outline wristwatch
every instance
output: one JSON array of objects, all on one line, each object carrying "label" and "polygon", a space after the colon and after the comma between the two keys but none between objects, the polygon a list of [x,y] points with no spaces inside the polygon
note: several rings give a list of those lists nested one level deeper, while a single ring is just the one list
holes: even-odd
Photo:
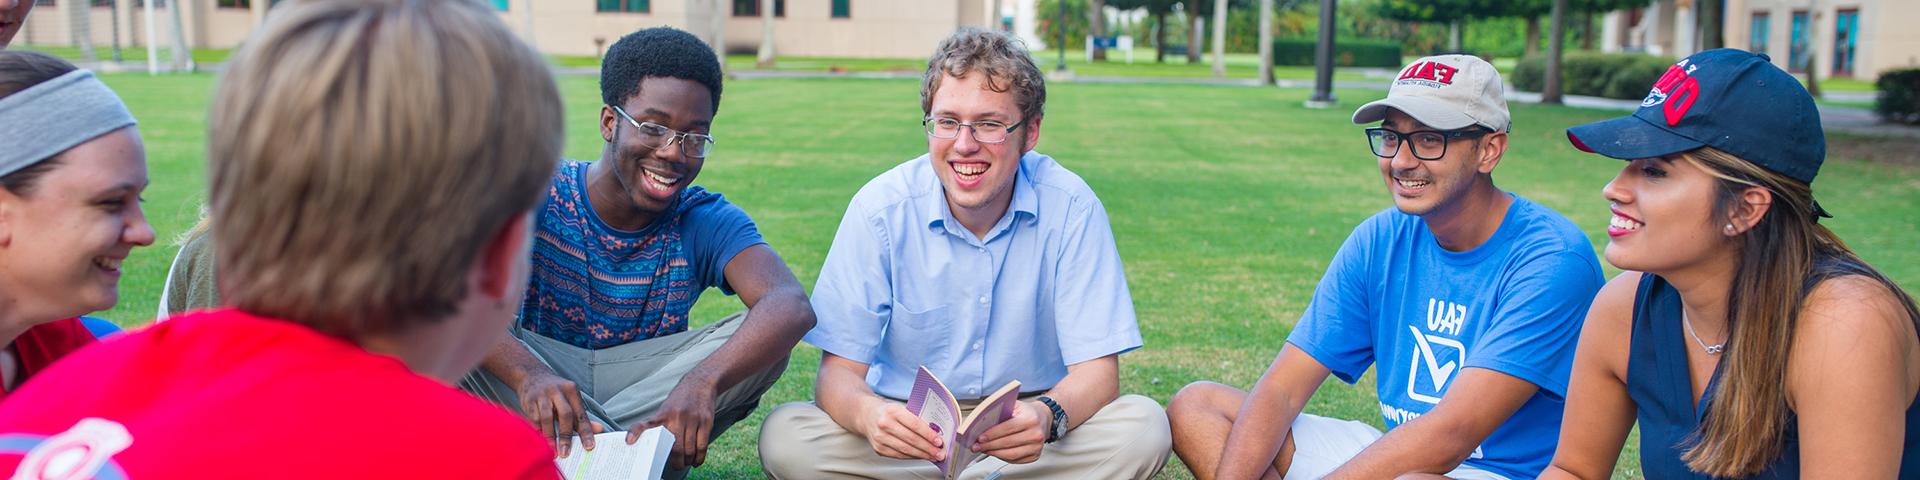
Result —
[{"label": "wristwatch", "polygon": [[1046,443],[1054,443],[1062,437],[1067,429],[1068,418],[1066,412],[1060,405],[1050,398],[1046,396],[1041,396],[1036,399],[1047,406],[1051,412],[1052,420]]}]

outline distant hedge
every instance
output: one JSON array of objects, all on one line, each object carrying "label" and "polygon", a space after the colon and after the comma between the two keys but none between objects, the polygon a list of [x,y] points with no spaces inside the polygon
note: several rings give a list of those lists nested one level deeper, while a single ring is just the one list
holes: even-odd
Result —
[{"label": "distant hedge", "polygon": [[[1566,52],[1562,62],[1562,94],[1592,96],[1620,99],[1635,100],[1644,98],[1652,86],[1676,61],[1671,58],[1642,54],[1583,52]],[[1544,89],[1546,60],[1543,56],[1520,59],[1508,80],[1517,88],[1524,91],[1539,92]]]},{"label": "distant hedge", "polygon": [[1882,72],[1875,84],[1878,92],[1874,109],[1877,114],[1886,121],[1899,123],[1920,124],[1920,69],[1903,69]]},{"label": "distant hedge", "polygon": [[[1367,39],[1336,39],[1334,61],[1336,66],[1380,67],[1397,68],[1401,66],[1402,46],[1399,42]],[[1316,38],[1283,38],[1274,40],[1273,56],[1275,65],[1315,65]]]}]

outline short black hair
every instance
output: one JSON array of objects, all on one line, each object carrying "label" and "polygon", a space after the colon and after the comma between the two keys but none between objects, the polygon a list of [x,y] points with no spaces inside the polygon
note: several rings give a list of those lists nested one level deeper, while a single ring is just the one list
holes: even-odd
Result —
[{"label": "short black hair", "polygon": [[717,114],[722,90],[722,70],[718,59],[710,46],[690,33],[669,27],[655,27],[636,31],[622,37],[607,51],[602,63],[600,84],[603,101],[606,105],[619,105],[638,93],[640,81],[648,77],[666,77],[683,79],[699,83],[708,88],[712,98],[713,109]]}]

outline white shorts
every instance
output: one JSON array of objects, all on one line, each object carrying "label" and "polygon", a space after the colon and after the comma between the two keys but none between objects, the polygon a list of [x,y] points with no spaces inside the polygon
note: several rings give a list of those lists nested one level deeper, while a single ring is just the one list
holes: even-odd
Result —
[{"label": "white shorts", "polygon": [[[1384,435],[1381,431],[1363,422],[1334,419],[1301,413],[1292,424],[1291,429],[1295,445],[1295,452],[1284,480],[1306,480],[1323,478],[1356,456],[1363,450]],[[1444,475],[1453,479],[1474,480],[1509,480],[1501,475],[1465,465],[1462,465]]]}]

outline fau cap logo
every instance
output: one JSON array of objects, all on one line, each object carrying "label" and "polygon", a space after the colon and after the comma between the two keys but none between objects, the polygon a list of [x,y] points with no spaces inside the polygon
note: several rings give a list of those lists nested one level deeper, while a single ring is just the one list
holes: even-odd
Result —
[{"label": "fau cap logo", "polygon": [[1421,85],[1438,88],[1453,84],[1453,75],[1458,72],[1458,68],[1443,64],[1436,61],[1423,61],[1408,66],[1395,81],[1395,85],[1404,84],[1410,84]]},{"label": "fau cap logo", "polygon": [[1697,70],[1698,65],[1690,65],[1688,60],[1682,60],[1667,71],[1654,85],[1641,104],[1642,108],[1660,106],[1665,119],[1669,126],[1676,126],[1693,105],[1700,95],[1699,83],[1690,75]]}]

